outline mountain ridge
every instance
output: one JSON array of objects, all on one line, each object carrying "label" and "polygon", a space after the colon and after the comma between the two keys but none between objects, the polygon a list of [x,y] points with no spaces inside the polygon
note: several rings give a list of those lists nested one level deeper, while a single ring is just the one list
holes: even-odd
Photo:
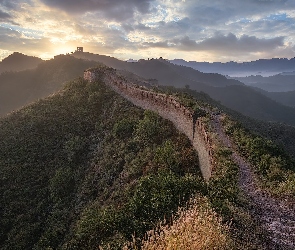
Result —
[{"label": "mountain ridge", "polygon": [[19,71],[36,68],[43,60],[37,57],[29,56],[23,54],[18,52],[14,52],[14,53],[3,59],[0,63],[0,74],[6,71]]},{"label": "mountain ridge", "polygon": [[[164,60],[142,60],[136,63],[128,63],[111,57],[86,53],[75,53],[71,55],[58,56],[54,59],[41,63],[40,70],[33,72],[21,72],[1,74],[0,95],[3,95],[2,100],[8,103],[16,99],[13,97],[17,92],[16,82],[20,84],[39,88],[42,93],[41,87],[46,88],[52,88],[52,91],[56,90],[61,87],[62,82],[71,79],[70,74],[63,72],[63,67],[68,70],[66,65],[60,67],[56,67],[55,72],[41,77],[41,73],[45,67],[55,67],[54,63],[58,64],[63,58],[67,61],[68,65],[72,65],[81,76],[83,75],[83,70],[91,65],[102,62],[108,66],[123,70],[126,70],[145,78],[152,82],[155,86],[159,84],[163,85],[179,87],[187,87],[199,91],[205,92],[228,107],[253,118],[268,121],[284,122],[294,126],[295,122],[295,108],[284,106],[274,101],[279,99],[270,98],[262,95],[239,82],[232,80],[228,80],[223,76],[216,74],[205,74],[186,67],[174,65]],[[22,97],[17,98],[18,106],[7,107],[7,104],[0,105],[2,115],[3,114],[23,105],[21,103],[29,103],[36,95],[30,91],[31,87],[28,87],[24,92]],[[87,61],[84,62],[80,61],[80,65],[85,64],[84,69],[74,65],[74,57],[80,57]],[[46,78],[50,81],[47,85],[41,84],[37,87],[36,82]],[[30,74],[36,75],[30,80]],[[11,88],[10,93],[6,92]],[[47,90],[47,94],[52,93]],[[11,92],[14,87],[14,93]]]}]

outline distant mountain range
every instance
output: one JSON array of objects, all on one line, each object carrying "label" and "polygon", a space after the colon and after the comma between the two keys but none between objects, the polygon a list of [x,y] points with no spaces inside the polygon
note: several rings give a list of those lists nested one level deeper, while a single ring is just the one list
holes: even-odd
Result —
[{"label": "distant mountain range", "polygon": [[295,58],[290,59],[284,58],[275,58],[271,59],[260,59],[255,61],[238,63],[239,62],[225,62],[227,63],[215,62],[212,63],[206,62],[186,61],[182,59],[178,59],[170,60],[170,62],[174,64],[179,65],[187,66],[206,73],[219,73],[224,75],[235,76],[242,76],[259,75],[268,76],[282,73],[287,74],[294,74],[295,66]]},{"label": "distant mountain range", "polygon": [[126,70],[147,79],[155,79],[161,85],[172,86],[181,88],[186,87],[209,94],[212,98],[220,102],[224,105],[245,115],[259,120],[283,122],[295,126],[295,109],[290,107],[285,106],[275,101],[256,90],[240,82],[233,79],[228,79],[220,74],[212,73],[203,73],[189,67],[176,65],[163,59],[144,60],[140,60],[137,62],[125,62],[111,57],[87,53],[79,52],[72,55],[75,57],[96,61],[117,69]]},{"label": "distant mountain range", "polygon": [[[275,97],[258,89],[254,89],[235,79],[228,79],[224,76],[216,73],[204,73],[189,67],[176,65],[164,59],[140,60],[137,62],[125,62],[112,57],[82,52],[77,52],[70,55],[62,56],[58,56],[54,59],[42,62],[37,68],[29,71],[4,73],[0,75],[0,115],[3,115],[26,104],[59,90],[64,82],[78,76],[82,76],[85,68],[101,63],[114,68],[127,71],[149,80],[151,82],[156,85],[164,85],[190,89],[207,93],[213,98],[229,108],[256,119],[267,121],[273,121],[286,123],[295,126],[295,108],[288,107],[278,102],[284,102],[285,98]],[[10,58],[21,56],[23,61],[27,60],[31,62],[32,58],[23,55],[13,54]],[[8,61],[5,58],[2,63]]]}]

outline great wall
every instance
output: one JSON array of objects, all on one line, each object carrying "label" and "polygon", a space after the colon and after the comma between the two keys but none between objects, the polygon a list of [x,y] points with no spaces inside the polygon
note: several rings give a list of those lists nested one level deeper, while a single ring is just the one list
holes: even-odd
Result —
[{"label": "great wall", "polygon": [[205,180],[208,180],[211,176],[213,165],[213,159],[212,155],[213,151],[212,143],[205,129],[205,126],[202,122],[201,117],[197,117],[191,109],[184,106],[173,96],[155,92],[135,85],[128,81],[122,76],[117,74],[115,69],[103,67],[89,69],[84,71],[84,79],[91,82],[99,79],[112,88],[112,89],[135,105],[144,109],[148,109],[158,113],[162,117],[171,121],[179,131],[183,132],[190,140],[198,155],[200,169]]},{"label": "great wall", "polygon": [[[119,94],[137,106],[157,112],[160,116],[173,122],[177,129],[185,134],[190,140],[198,155],[200,169],[205,180],[209,180],[211,176],[214,164],[213,150],[214,146],[213,142],[210,138],[207,127],[202,119],[204,117],[198,117],[192,109],[182,105],[180,101],[174,96],[158,93],[142,86],[139,86],[141,82],[134,83],[135,80],[126,79],[125,76],[118,74],[115,69],[102,66],[84,71],[84,79],[91,82],[99,79],[109,86]],[[226,147],[232,150],[232,160],[238,165],[240,170],[239,183],[239,188],[246,196],[252,206],[251,213],[261,224],[270,236],[270,249],[294,249],[295,245],[295,236],[294,232],[295,224],[295,219],[294,208],[291,208],[282,201],[275,199],[256,185],[253,171],[251,169],[251,164],[236,152],[234,144],[225,133],[220,121],[220,114],[215,114],[209,110],[203,109],[207,114],[210,113],[210,118],[219,141]]]}]

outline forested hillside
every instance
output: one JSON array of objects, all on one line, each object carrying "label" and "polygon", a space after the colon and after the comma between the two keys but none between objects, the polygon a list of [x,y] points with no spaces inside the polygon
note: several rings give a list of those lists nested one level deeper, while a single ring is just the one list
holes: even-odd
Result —
[{"label": "forested hillside", "polygon": [[[153,89],[174,96],[186,107],[193,107],[196,103],[193,97],[182,92],[193,94],[205,112],[199,114],[205,123],[207,133],[213,143],[213,163],[212,176],[208,182],[204,181],[199,170],[197,154],[186,136],[177,131],[171,122],[164,120],[153,112],[136,107],[113,91],[101,81],[89,82],[80,78],[69,82],[58,92],[46,99],[42,99],[0,119],[0,194],[0,249],[94,249],[100,247],[104,249],[152,249],[173,244],[176,249],[191,242],[189,246],[202,249],[292,249],[292,243],[285,242],[285,236],[281,231],[273,233],[267,226],[269,222],[260,217],[261,206],[260,189],[279,199],[294,200],[294,160],[280,147],[266,139],[245,129],[226,114],[221,112],[222,106],[205,94],[192,91],[188,89],[179,90],[170,87]],[[269,210],[272,216],[278,205],[266,194],[265,204],[274,204]],[[253,169],[235,157],[238,153],[253,165]],[[252,189],[244,188],[246,181],[254,181],[255,185]],[[249,176],[244,181],[240,174],[249,172]],[[294,220],[293,212],[289,214],[291,227]],[[81,66],[79,60],[74,63],[78,70]],[[204,245],[195,243],[206,240]],[[133,74],[127,74],[130,80]],[[246,165],[246,171],[240,168]],[[66,58],[61,56],[62,63]],[[234,117],[240,118],[233,112]]]},{"label": "forested hillside", "polygon": [[142,236],[146,230],[151,229],[159,219],[167,217],[196,192],[203,192],[205,187],[199,173],[197,157],[188,140],[176,131],[170,122],[163,120],[155,114],[138,109],[101,84],[87,84],[81,79],[67,85],[64,91],[54,96],[37,102],[0,120],[0,149],[1,195],[0,201],[1,223],[1,249],[62,249],[93,249],[100,245],[111,244],[115,249],[131,238],[134,233],[138,236]]},{"label": "forested hillside", "polygon": [[[205,244],[202,249],[210,248],[223,249],[268,249],[270,243],[267,239],[267,234],[256,220],[247,197],[242,194],[238,186],[238,167],[231,159],[230,151],[216,141],[214,174],[208,183],[204,182],[199,171],[197,155],[188,139],[177,131],[170,122],[161,118],[155,113],[137,108],[100,82],[88,83],[79,79],[69,83],[57,94],[28,106],[0,120],[0,162],[1,190],[0,211],[1,215],[0,228],[1,249],[94,249],[100,246],[104,249],[120,249],[124,246],[130,249],[140,246],[144,235],[148,230],[155,229],[154,233],[148,233],[147,241],[143,243],[147,250],[160,243],[156,232],[170,232],[171,214],[176,214],[178,207],[190,204],[179,213],[180,218],[191,218],[184,228],[183,219],[173,221],[178,228],[183,228],[178,237],[188,243],[189,236],[183,237],[184,232],[188,233]],[[193,98],[177,94],[186,105],[192,105]],[[210,117],[208,116],[208,127],[210,131]],[[157,226],[162,219],[162,226]],[[168,245],[169,236],[165,241]]]}]

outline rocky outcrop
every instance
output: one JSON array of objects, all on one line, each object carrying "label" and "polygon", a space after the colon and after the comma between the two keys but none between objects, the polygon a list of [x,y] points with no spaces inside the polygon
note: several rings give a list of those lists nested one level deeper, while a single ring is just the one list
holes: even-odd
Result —
[{"label": "rocky outcrop", "polygon": [[145,88],[137,86],[122,76],[117,74],[115,69],[104,67],[100,67],[98,68],[89,69],[84,72],[84,79],[93,82],[91,81],[101,80],[115,91],[135,105],[144,109],[148,109],[158,113],[162,117],[171,121],[179,131],[183,132],[191,141],[198,154],[199,164],[203,176],[207,181],[211,176],[212,168],[213,164],[212,159],[212,144],[203,124],[201,117],[197,117],[192,110],[184,106],[173,96],[155,92]]}]

